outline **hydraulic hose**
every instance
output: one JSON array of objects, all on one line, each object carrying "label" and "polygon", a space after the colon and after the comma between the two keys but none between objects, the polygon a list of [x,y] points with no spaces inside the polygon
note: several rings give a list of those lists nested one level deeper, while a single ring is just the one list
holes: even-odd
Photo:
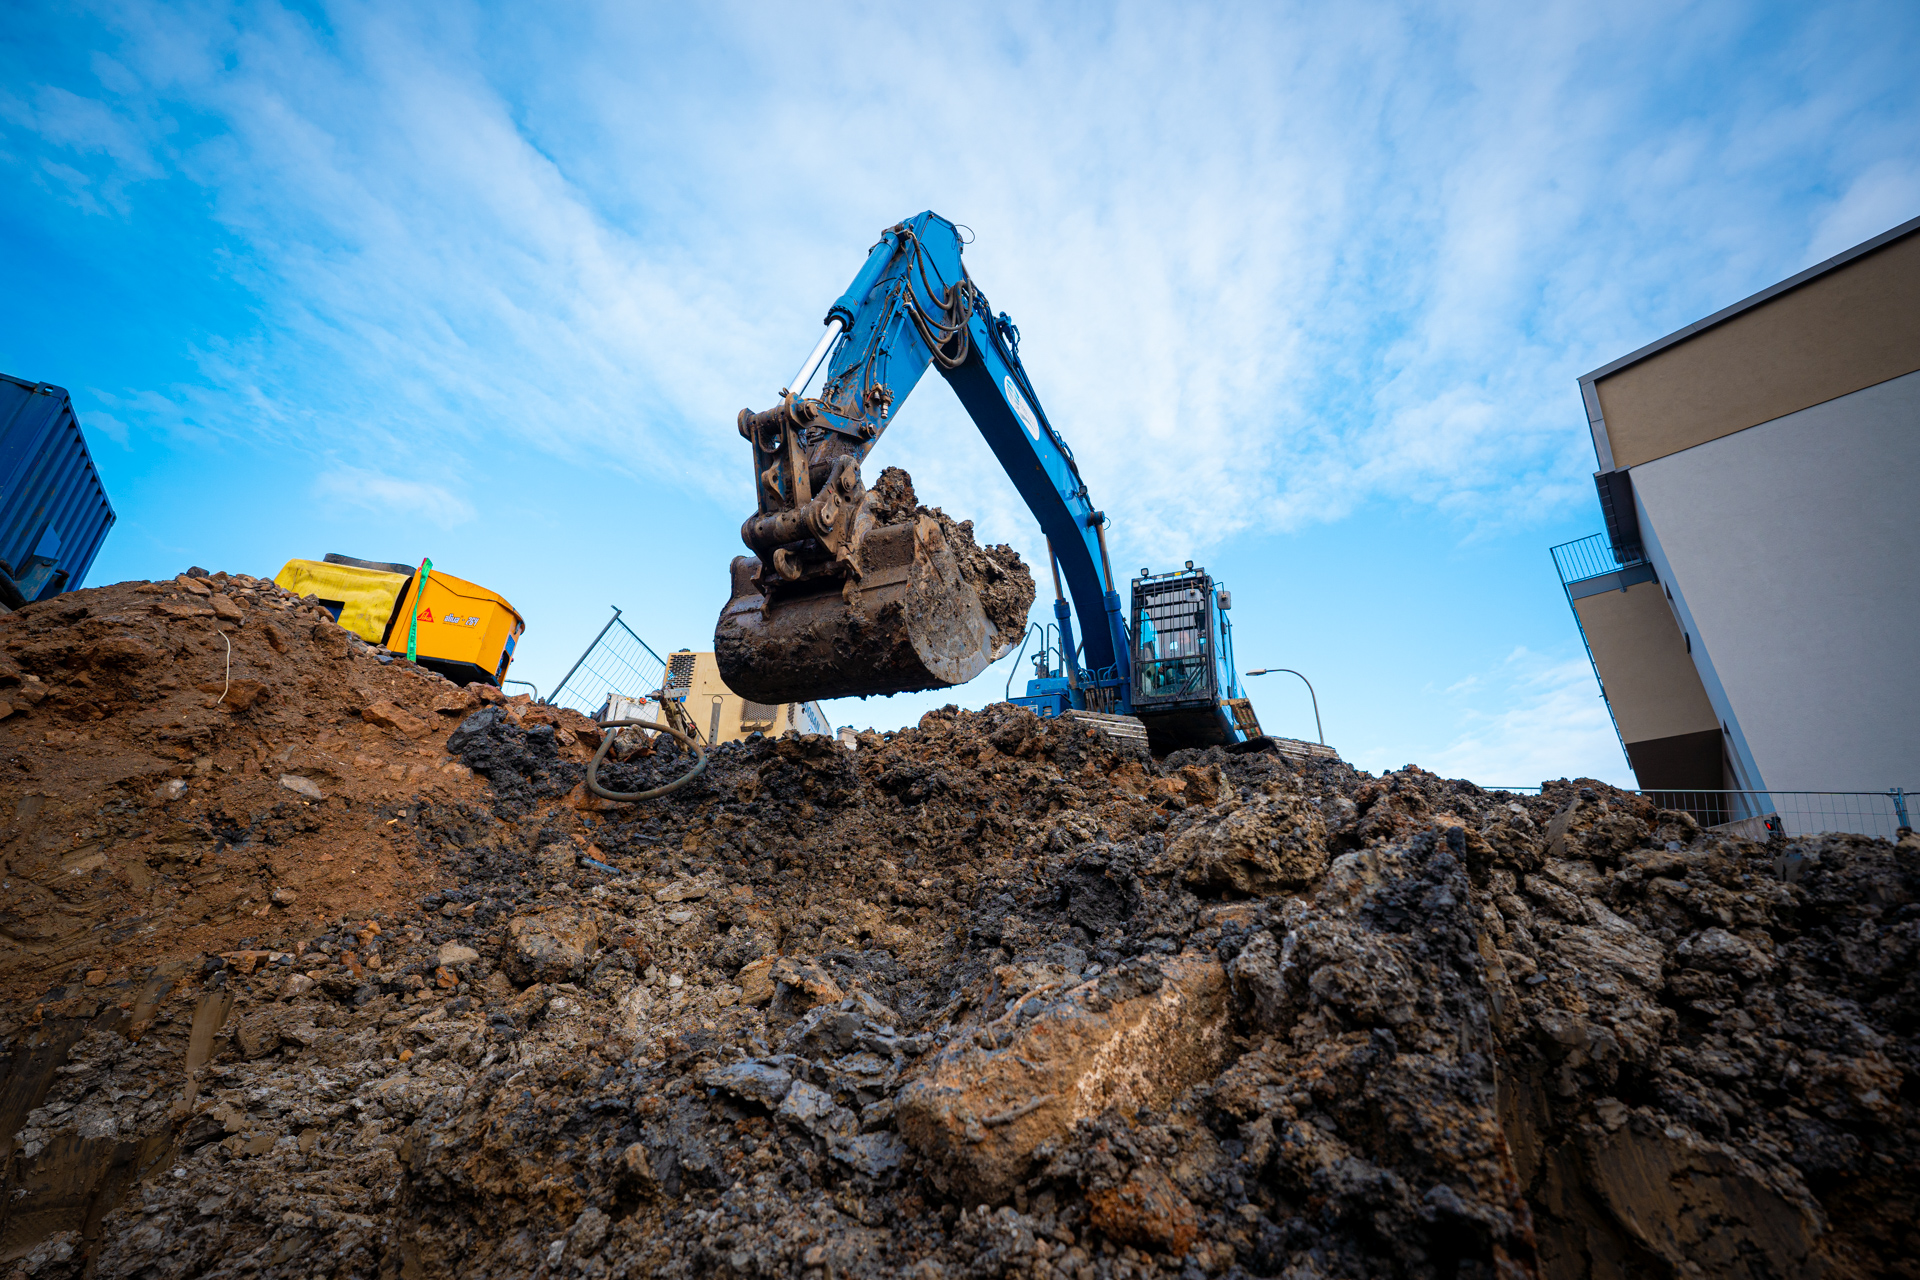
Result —
[{"label": "hydraulic hose", "polygon": [[[696,740],[678,730],[660,723],[634,719],[601,722],[601,742],[587,766],[585,782],[588,790],[600,798],[621,802],[643,801],[663,797],[679,789],[700,775],[707,765],[707,753]],[[667,734],[697,753],[698,760],[690,771],[664,786],[631,793],[616,792],[603,788],[597,781],[597,770],[612,744],[615,735],[610,731],[624,726],[641,726],[651,731]]]}]

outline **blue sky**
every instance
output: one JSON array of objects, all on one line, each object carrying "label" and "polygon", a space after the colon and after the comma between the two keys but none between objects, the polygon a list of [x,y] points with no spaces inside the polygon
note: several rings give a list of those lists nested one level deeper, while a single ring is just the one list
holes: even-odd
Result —
[{"label": "blue sky", "polygon": [[[0,256],[7,273],[0,370],[69,387],[121,518],[89,581],[170,575],[191,564],[261,574],[323,551],[436,564],[505,593],[530,619],[516,673],[548,687],[617,604],[655,648],[707,647],[752,491],[734,414],[771,404],[880,228],[927,207],[972,226],[971,274],[1022,327],[1022,352],[1052,420],[1072,443],[1127,569],[1200,560],[1233,588],[1240,664],[1296,666],[1316,681],[1328,740],[1366,769],[1420,765],[1499,784],[1583,774],[1630,782],[1546,549],[1600,527],[1576,376],[1920,212],[1920,10],[1911,4],[1700,4],[833,6],[473,6],[445,3],[12,7],[0,59]],[[912,470],[921,495],[1038,560],[1039,536],[949,391],[928,378],[874,456]],[[975,707],[1002,696],[1005,662],[962,691],[831,705],[834,722],[891,727],[949,699]],[[1266,678],[1252,692],[1271,731],[1312,735],[1305,690]]]}]

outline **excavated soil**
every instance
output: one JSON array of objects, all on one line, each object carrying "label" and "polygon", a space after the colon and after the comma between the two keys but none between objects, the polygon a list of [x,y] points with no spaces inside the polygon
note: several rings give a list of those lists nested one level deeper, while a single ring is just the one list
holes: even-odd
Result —
[{"label": "excavated soil", "polygon": [[831,579],[809,583],[796,598],[777,594],[764,606],[754,575],[761,567],[754,557],[741,557],[732,562],[733,595],[715,627],[714,652],[724,679],[740,695],[769,704],[832,697],[871,696],[962,685],[1021,643],[1034,594],[1033,577],[1016,552],[1007,545],[978,546],[971,522],[954,522],[941,511],[918,506],[907,472],[887,467],[862,503],[862,561],[871,574],[858,594],[840,591]]},{"label": "excavated soil", "polygon": [[[1590,781],[1511,796],[1410,768],[1380,777],[1264,751],[1147,754],[1008,706],[934,713],[899,734],[749,741],[716,749],[704,775],[663,802],[612,806],[579,786],[593,725],[517,699],[488,704],[351,641],[312,607],[242,576],[80,591],[0,620],[4,845],[0,1275],[77,1276],[1375,1277],[1909,1276],[1916,1268],[1916,845],[1842,836],[1755,845]],[[689,764],[670,744],[606,770],[621,790],[666,782]]]},{"label": "excavated soil", "polygon": [[1012,650],[1024,632],[1036,591],[1033,574],[1010,544],[991,544],[982,548],[974,539],[972,521],[954,521],[941,510],[919,505],[909,473],[898,467],[884,468],[873,485],[875,518],[882,524],[900,524],[923,514],[936,520],[959,565],[961,575],[979,596],[987,619],[999,635],[994,652],[995,661]]}]

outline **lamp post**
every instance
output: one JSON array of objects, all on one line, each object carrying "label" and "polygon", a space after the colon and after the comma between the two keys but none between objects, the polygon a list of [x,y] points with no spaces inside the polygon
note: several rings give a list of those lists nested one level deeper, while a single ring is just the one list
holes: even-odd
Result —
[{"label": "lamp post", "polygon": [[1301,673],[1293,669],[1281,668],[1263,668],[1244,672],[1247,677],[1261,676],[1273,672],[1293,674],[1300,678],[1307,685],[1312,703],[1316,721],[1316,731],[1319,737],[1320,745],[1325,745],[1324,736],[1317,704],[1317,697],[1309,680]]}]

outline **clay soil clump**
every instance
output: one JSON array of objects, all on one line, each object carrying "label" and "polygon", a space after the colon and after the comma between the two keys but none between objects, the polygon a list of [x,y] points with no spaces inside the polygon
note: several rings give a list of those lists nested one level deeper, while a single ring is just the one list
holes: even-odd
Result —
[{"label": "clay soil clump", "polygon": [[[1918,844],[1839,835],[1755,844],[1589,780],[1510,795],[1409,767],[1380,777],[1262,749],[1163,756],[1009,706],[936,712],[897,734],[748,740],[713,750],[705,775],[661,802],[610,804],[581,786],[598,729],[573,713],[465,689],[360,644],[317,607],[251,577],[195,573],[73,593],[0,619],[1,1065],[0,1275],[79,1276],[1295,1277],[1901,1276],[1915,1274]],[[605,780],[623,792],[664,784],[689,764],[672,743],[641,743]]]},{"label": "clay soil clump", "polygon": [[935,520],[956,559],[962,577],[980,598],[983,610],[999,637],[994,654],[996,660],[1014,647],[1023,633],[1036,590],[1032,572],[1010,544],[979,545],[974,538],[972,521],[955,521],[942,510],[919,505],[909,473],[898,467],[887,467],[881,472],[873,487],[872,513],[882,526],[903,523],[923,515]]}]

